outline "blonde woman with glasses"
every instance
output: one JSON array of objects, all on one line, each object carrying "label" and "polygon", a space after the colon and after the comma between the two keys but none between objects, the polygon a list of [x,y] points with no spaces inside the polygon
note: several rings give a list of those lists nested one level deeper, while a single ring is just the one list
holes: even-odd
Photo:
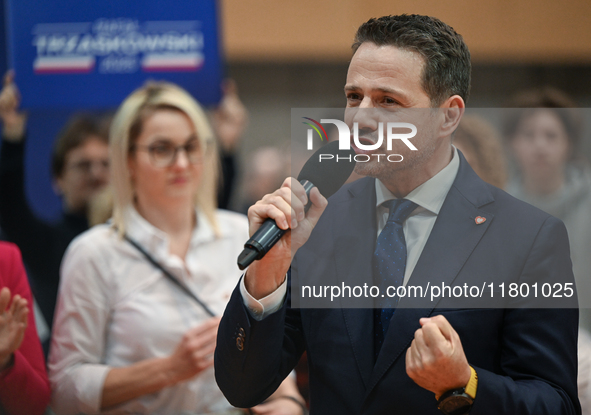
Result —
[{"label": "blonde woman with glasses", "polygon": [[[203,110],[187,92],[170,83],[152,83],[134,92],[123,102],[113,121],[110,140],[114,209],[111,223],[94,227],[72,242],[62,264],[60,289],[49,362],[53,409],[58,414],[98,413],[119,414],[229,414],[242,412],[231,407],[216,385],[212,366],[219,319],[240,276],[235,260],[249,234],[245,216],[215,209],[218,162],[215,140]],[[305,410],[293,379],[288,378],[274,395],[276,399],[252,409],[254,413],[299,415]]]}]

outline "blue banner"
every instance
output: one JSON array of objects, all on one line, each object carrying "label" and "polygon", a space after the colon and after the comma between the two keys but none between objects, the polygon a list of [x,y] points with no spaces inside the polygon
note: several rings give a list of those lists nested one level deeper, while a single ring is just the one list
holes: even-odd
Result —
[{"label": "blue banner", "polygon": [[150,79],[164,79],[179,84],[190,92],[204,105],[217,103],[221,97],[222,63],[219,44],[217,3],[213,0],[177,0],[170,2],[151,0],[93,0],[89,1],[71,0],[8,0],[6,6],[8,49],[8,66],[15,69],[17,83],[21,91],[23,108],[61,108],[78,109],[109,108],[118,106],[127,95]]}]

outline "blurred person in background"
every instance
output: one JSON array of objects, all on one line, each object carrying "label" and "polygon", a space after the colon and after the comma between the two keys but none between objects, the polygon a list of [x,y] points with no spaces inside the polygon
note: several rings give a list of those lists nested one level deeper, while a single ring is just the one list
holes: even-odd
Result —
[{"label": "blurred person in background", "polygon": [[508,106],[513,108],[506,119],[504,135],[517,168],[507,185],[507,191],[516,197],[529,203],[562,220],[567,227],[574,273],[580,302],[579,363],[578,388],[583,414],[591,414],[591,329],[591,310],[585,305],[591,292],[591,223],[588,218],[591,211],[591,171],[587,160],[581,157],[579,146],[581,135],[581,114],[576,108],[576,103],[562,91],[549,87],[544,87],[522,92],[516,95]]},{"label": "blurred person in background", "polygon": [[[581,119],[575,103],[561,91],[547,87],[523,92],[515,96],[508,106],[516,109],[511,110],[505,122],[504,135],[515,163],[516,170],[508,182],[507,192],[561,219],[565,224],[568,231],[575,278],[581,294],[588,291],[591,278],[591,256],[588,251],[591,244],[591,223],[588,219],[591,208],[591,172],[587,161],[582,158],[579,149],[581,130]],[[591,319],[584,311],[581,315],[581,326],[591,329]]]},{"label": "blurred person in background", "polygon": [[33,303],[31,293],[19,250],[14,244],[0,241],[0,413],[10,415],[38,415],[43,414],[49,402],[50,396],[50,390],[41,345],[37,336],[33,312],[29,308]]},{"label": "blurred person in background", "polygon": [[223,95],[222,100],[214,110],[211,115],[212,126],[214,130],[220,151],[221,171],[218,194],[218,207],[224,209],[229,208],[233,193],[236,175],[236,164],[235,166],[236,153],[245,130],[248,124],[248,112],[239,97],[236,82],[231,79],[226,79],[222,85]]},{"label": "blurred person in background", "polygon": [[[17,244],[22,251],[25,264],[30,268],[34,292],[46,322],[52,325],[59,280],[59,268],[64,253],[71,240],[94,224],[101,223],[110,217],[109,192],[106,186],[109,178],[108,167],[108,123],[103,119],[89,115],[75,115],[64,128],[57,139],[52,156],[52,172],[55,190],[63,199],[63,212],[61,220],[56,224],[50,224],[38,218],[32,211],[25,194],[24,166],[26,139],[26,116],[18,110],[20,99],[13,72],[9,72],[5,77],[3,89],[0,93],[0,117],[3,122],[2,152],[0,158],[0,225],[7,239]],[[219,184],[218,205],[226,209],[231,198],[235,176],[235,153],[248,122],[248,113],[238,96],[235,81],[227,80],[223,86],[224,96],[218,107],[212,112],[212,121],[221,150],[220,155],[222,175]]]},{"label": "blurred person in background", "polygon": [[277,147],[269,146],[262,146],[257,149],[248,156],[249,162],[245,164],[247,167],[244,178],[242,202],[240,211],[245,214],[251,205],[255,203],[265,195],[280,186],[285,176],[290,174],[290,156],[283,150]]},{"label": "blurred person in background", "polygon": [[33,290],[44,317],[49,326],[52,322],[59,281],[59,268],[63,254],[73,238],[88,228],[86,212],[90,199],[105,187],[108,182],[108,139],[105,129],[97,118],[89,116],[74,116],[64,128],[56,141],[52,156],[52,173],[55,190],[63,200],[63,211],[61,220],[54,224],[41,220],[33,213],[25,193],[25,175],[26,121],[25,114],[19,111],[19,95],[11,72],[5,78],[4,87],[0,94],[0,117],[3,122],[2,149],[0,157],[0,226],[8,239],[18,245],[22,252],[24,261],[31,272]]},{"label": "blurred person in background", "polygon": [[482,180],[501,189],[505,187],[507,179],[507,174],[506,161],[501,139],[496,130],[485,120],[479,116],[471,115],[464,115],[453,135],[453,143],[463,154],[470,165]]},{"label": "blurred person in background", "polygon": [[[219,147],[221,171],[218,192],[218,207],[222,209],[230,209],[236,181],[236,153],[245,130],[248,124],[248,112],[238,95],[235,80],[227,79],[223,85],[223,99],[211,113],[211,119]],[[105,223],[112,215],[113,207],[113,198],[111,186],[107,186],[90,200],[88,211],[89,226]]]},{"label": "blurred person in background", "polygon": [[[49,362],[50,378],[53,389],[52,407],[57,414],[102,413],[230,414],[243,412],[229,404],[216,385],[212,366],[219,318],[240,275],[235,261],[248,237],[248,224],[244,215],[216,209],[216,193],[219,162],[214,135],[201,108],[187,92],[170,83],[151,83],[131,94],[122,104],[114,118],[111,130],[111,161],[114,208],[112,223],[96,226],[73,241],[65,256]],[[287,377],[271,401],[252,409],[254,413],[299,415],[305,410],[293,379]]]}]

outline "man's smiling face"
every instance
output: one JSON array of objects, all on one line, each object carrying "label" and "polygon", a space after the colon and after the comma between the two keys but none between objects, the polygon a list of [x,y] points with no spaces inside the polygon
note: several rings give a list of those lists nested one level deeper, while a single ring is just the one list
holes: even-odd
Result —
[{"label": "man's smiling face", "polygon": [[[404,161],[397,163],[387,162],[382,157],[378,163],[376,157],[372,157],[370,162],[358,163],[355,171],[359,174],[387,180],[397,170],[414,167],[433,154],[436,138],[433,122],[436,111],[430,110],[432,100],[423,88],[422,79],[425,62],[422,56],[415,52],[388,45],[382,46],[367,42],[361,45],[354,54],[349,67],[345,89],[347,104],[345,119],[351,130],[354,122],[358,122],[360,143],[365,144],[372,144],[378,141],[378,122],[384,122],[384,127],[388,121],[409,122],[416,125],[418,133],[411,141],[419,150],[414,152],[399,140],[393,140],[392,150],[387,151],[385,138],[381,148],[371,151],[361,151],[353,146],[358,153],[399,154],[404,157]],[[395,132],[408,133],[408,129]]]}]

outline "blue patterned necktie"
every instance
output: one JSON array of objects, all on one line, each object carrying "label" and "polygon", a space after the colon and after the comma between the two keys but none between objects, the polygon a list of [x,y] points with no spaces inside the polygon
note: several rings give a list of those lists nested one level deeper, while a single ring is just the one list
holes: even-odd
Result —
[{"label": "blue patterned necktie", "polygon": [[376,359],[382,346],[391,319],[398,303],[398,297],[390,298],[386,295],[387,287],[391,286],[390,292],[403,284],[406,265],[407,252],[405,239],[402,224],[417,206],[414,202],[404,199],[395,199],[384,202],[382,205],[389,208],[389,216],[386,224],[378,237],[373,257],[373,272],[375,284],[380,287],[380,293],[384,294],[382,308],[374,308],[374,351]]}]

